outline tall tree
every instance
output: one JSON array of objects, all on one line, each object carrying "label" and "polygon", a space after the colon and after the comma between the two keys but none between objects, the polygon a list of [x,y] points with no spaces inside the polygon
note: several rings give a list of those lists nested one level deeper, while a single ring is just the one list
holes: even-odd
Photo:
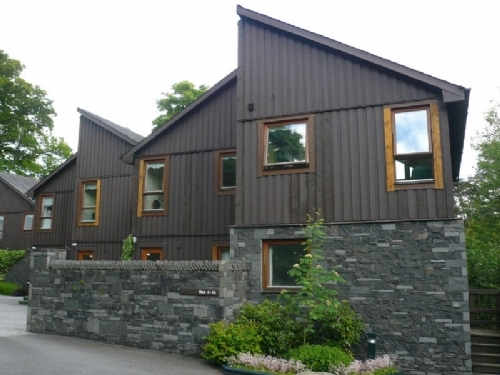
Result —
[{"label": "tall tree", "polygon": [[157,107],[161,112],[165,112],[153,120],[153,131],[157,130],[160,127],[185,108],[209,89],[210,86],[200,85],[197,89],[194,84],[188,81],[182,81],[172,85],[173,92],[165,93],[161,94],[166,97],[157,100]]},{"label": "tall tree", "polygon": [[44,90],[25,81],[20,75],[24,67],[18,60],[11,59],[4,51],[0,49],[0,170],[33,177],[40,177],[49,173],[72,154],[71,148],[62,139],[52,136],[52,131],[54,126],[52,117],[56,115],[51,101],[47,98]]},{"label": "tall tree", "polygon": [[500,289],[500,114],[500,104],[496,103],[486,114],[485,118],[487,125],[485,129],[476,139],[473,146],[478,153],[478,158],[475,176],[459,183],[456,189],[458,212],[465,218],[466,238],[466,243],[468,259],[469,283],[471,288],[484,289]]}]

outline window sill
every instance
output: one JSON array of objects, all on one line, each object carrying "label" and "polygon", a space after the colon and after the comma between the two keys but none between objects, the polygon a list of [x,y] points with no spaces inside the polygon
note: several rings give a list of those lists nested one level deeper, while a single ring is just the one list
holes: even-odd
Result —
[{"label": "window sill", "polygon": [[152,211],[143,211],[141,214],[142,217],[147,216],[166,216],[166,211],[164,210],[154,210],[156,211],[150,210]]},{"label": "window sill", "polygon": [[432,182],[424,182],[420,183],[416,182],[410,183],[395,183],[394,187],[396,191],[401,190],[422,189],[432,189],[436,188],[435,182],[434,181]]}]

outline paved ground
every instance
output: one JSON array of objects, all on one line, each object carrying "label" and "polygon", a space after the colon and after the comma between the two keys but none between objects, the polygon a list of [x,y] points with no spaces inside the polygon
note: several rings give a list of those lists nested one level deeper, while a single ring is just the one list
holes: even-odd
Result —
[{"label": "paved ground", "polygon": [[220,370],[209,365],[201,359],[167,354],[163,352],[139,349],[107,344],[75,338],[41,334],[26,333],[26,306],[17,304],[20,298],[0,296],[0,375],[9,375],[121,375],[222,375]]}]

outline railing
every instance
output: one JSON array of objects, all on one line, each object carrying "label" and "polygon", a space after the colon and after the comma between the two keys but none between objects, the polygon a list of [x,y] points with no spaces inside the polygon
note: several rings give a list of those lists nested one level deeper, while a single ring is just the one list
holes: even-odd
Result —
[{"label": "railing", "polygon": [[500,290],[469,290],[470,321],[471,328],[482,329],[493,329],[500,330]]}]

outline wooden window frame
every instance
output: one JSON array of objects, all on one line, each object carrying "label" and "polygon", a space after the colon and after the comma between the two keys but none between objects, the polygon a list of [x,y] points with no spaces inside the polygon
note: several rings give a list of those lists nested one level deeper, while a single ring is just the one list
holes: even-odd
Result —
[{"label": "wooden window frame", "polygon": [[0,234],[1,234],[0,238],[0,242],[4,241],[3,240],[4,231],[5,225],[5,219],[6,215],[4,213],[0,213],[0,217],[2,217],[3,218],[2,223],[2,227],[0,229]]},{"label": "wooden window frame", "polygon": [[212,260],[214,261],[221,260],[222,250],[228,248],[230,248],[230,243],[226,241],[224,242],[214,242],[212,246]]},{"label": "wooden window frame", "polygon": [[[258,121],[258,177],[283,174],[308,173],[315,173],[315,115],[298,115],[296,116],[290,116],[271,119],[266,119]],[[298,163],[291,163],[272,165],[266,165],[267,136],[269,127],[281,125],[294,124],[300,122],[306,124],[306,161]]]},{"label": "wooden window frame", "polygon": [[[430,188],[439,189],[444,189],[441,143],[441,136],[439,112],[439,107],[437,101],[425,101],[421,102],[409,103],[385,106],[383,110],[384,118],[385,147],[387,179],[387,192],[393,192],[398,190],[419,189],[426,189]],[[425,108],[428,112],[428,126],[430,149],[430,153],[414,153],[420,155],[424,154],[431,156],[433,160],[434,179],[430,180],[397,182],[396,177],[395,162],[401,156],[396,154],[395,145],[395,113],[409,111],[413,111]]]},{"label": "wooden window frame", "polygon": [[94,255],[95,257],[95,251],[93,250],[78,250],[77,253],[77,260],[80,261],[85,261],[82,259],[80,259],[80,256],[88,255],[93,259],[90,261],[94,261],[95,260]]},{"label": "wooden window frame", "polygon": [[[39,201],[37,211],[38,215],[36,215],[37,217],[36,224],[36,228],[37,232],[53,232],[55,217],[55,204],[56,202],[54,193],[51,193],[47,194],[41,194],[39,197]],[[46,219],[50,217],[45,217],[41,215],[43,206],[43,202],[46,197],[52,197],[53,201],[52,210],[52,215],[50,216],[51,220],[51,225],[49,229],[41,229],[40,226],[43,219]]]},{"label": "wooden window frame", "polygon": [[[78,194],[78,211],[77,225],[81,227],[94,227],[99,226],[100,220],[100,206],[101,198],[100,200],[101,192],[101,179],[87,179],[79,181]],[[84,194],[84,190],[85,184],[89,183],[93,183],[95,181],[97,190],[96,195],[95,215],[95,219],[93,222],[89,221],[82,221],[83,211],[86,207],[83,207]]]},{"label": "wooden window frame", "polygon": [[222,163],[223,157],[228,156],[236,156],[236,149],[231,149],[229,150],[220,150],[214,151],[214,196],[223,195],[230,195],[235,194],[236,190],[236,186],[232,187],[222,187],[223,175],[223,170]]},{"label": "wooden window frame", "polygon": [[[169,178],[169,155],[165,155],[163,156],[158,156],[141,158],[139,162],[138,196],[137,213],[137,217],[150,216],[166,216],[168,211],[168,197],[169,191],[168,186]],[[163,190],[164,202],[162,210],[143,210],[143,203],[145,192],[144,194],[145,174],[147,164],[154,162],[164,162]]]},{"label": "wooden window frame", "polygon": [[[33,232],[33,230],[35,226],[35,213],[33,212],[25,212],[24,214],[23,212],[22,228],[22,232],[25,233]],[[26,217],[26,216],[31,215],[33,216],[32,220],[31,229],[27,230],[25,229]]]},{"label": "wooden window frame", "polygon": [[148,253],[159,254],[160,256],[160,257],[159,261],[163,261],[164,259],[163,249],[161,248],[141,248],[141,260],[143,261],[147,261],[147,255],[145,256],[143,255]]},{"label": "wooden window frame", "polygon": [[296,291],[302,288],[299,286],[279,286],[277,287],[269,286],[269,245],[276,244],[282,244],[280,245],[289,244],[301,244],[305,242],[305,239],[272,239],[270,240],[262,240],[262,291],[267,292],[280,292],[284,289],[291,291]]}]

